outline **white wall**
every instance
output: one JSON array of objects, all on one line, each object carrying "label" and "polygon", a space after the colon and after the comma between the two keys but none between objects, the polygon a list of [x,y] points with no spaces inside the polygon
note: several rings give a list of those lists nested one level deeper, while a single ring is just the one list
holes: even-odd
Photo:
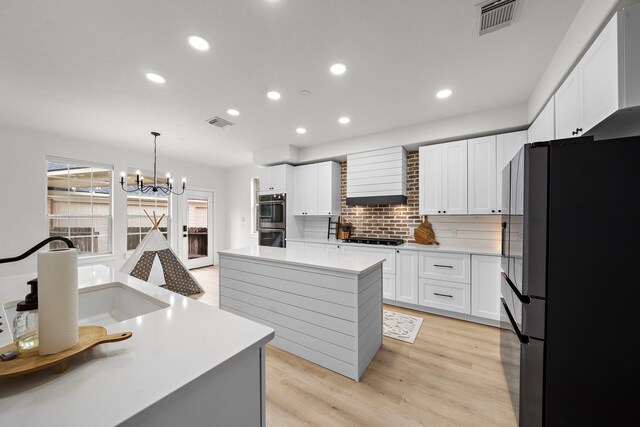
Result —
[{"label": "white wall", "polygon": [[227,236],[226,240],[228,248],[236,248],[257,245],[258,237],[256,233],[251,233],[252,227],[251,220],[252,216],[251,197],[251,183],[252,179],[259,176],[259,168],[254,166],[245,166],[237,168],[228,169],[226,177],[227,183],[227,206],[226,212],[228,220],[227,227]]},{"label": "white wall", "polygon": [[[47,222],[45,218],[46,200],[46,182],[45,157],[49,155],[72,159],[110,164],[114,166],[114,180],[119,182],[119,173],[130,168],[153,169],[153,147],[151,139],[141,148],[146,151],[125,150],[57,135],[9,127],[3,124],[0,128],[0,181],[2,185],[0,200],[0,258],[17,256],[48,236]],[[159,148],[158,165],[159,170],[169,171],[176,177],[187,176],[189,187],[209,188],[215,191],[214,212],[216,251],[227,246],[226,172],[218,168],[165,157]],[[88,262],[108,263],[118,267],[124,262],[126,251],[126,193],[114,182],[113,197],[114,255],[95,258]],[[36,255],[20,262],[0,265],[0,275],[27,273],[36,271]],[[177,219],[179,197],[174,197],[172,225],[172,245],[175,249],[179,237]]]}]

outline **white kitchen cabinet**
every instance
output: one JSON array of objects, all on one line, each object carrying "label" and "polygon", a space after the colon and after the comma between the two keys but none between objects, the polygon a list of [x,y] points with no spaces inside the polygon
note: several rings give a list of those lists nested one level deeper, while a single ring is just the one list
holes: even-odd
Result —
[{"label": "white kitchen cabinet", "polygon": [[419,277],[428,279],[441,280],[470,284],[470,254],[446,253],[437,253],[425,251],[419,251]]},{"label": "white kitchen cabinet", "polygon": [[555,111],[556,125],[555,138],[560,139],[574,137],[583,135],[619,108],[618,55],[618,28],[616,15],[609,22],[575,67],[555,94]]},{"label": "white kitchen cabinet", "polygon": [[418,252],[413,250],[396,250],[396,265],[395,288],[395,300],[407,303],[418,304]]},{"label": "white kitchen cabinet", "polygon": [[461,283],[450,282],[420,278],[419,281],[419,304],[424,306],[466,314],[470,314],[470,285]]},{"label": "white kitchen cabinet", "polygon": [[295,241],[291,241],[287,240],[286,243],[286,248],[291,250],[300,251],[304,251],[305,246],[305,242]]},{"label": "white kitchen cabinet", "polygon": [[503,206],[502,187],[502,172],[504,168],[524,145],[528,142],[528,131],[519,131],[497,135],[496,140],[496,200],[495,213],[500,214],[505,210],[506,213],[507,206]]},{"label": "white kitchen cabinet", "polygon": [[396,254],[394,249],[382,248],[374,248],[354,246],[346,245],[342,245],[342,253],[347,254],[353,254],[365,256],[378,255],[385,257],[385,261],[383,264],[383,299],[396,300]]},{"label": "white kitchen cabinet", "polygon": [[419,150],[420,163],[419,172],[419,211],[420,215],[441,214],[467,214],[467,140],[459,141],[422,147]]},{"label": "white kitchen cabinet", "polygon": [[340,244],[335,244],[331,243],[333,244],[326,244],[326,252],[332,254],[337,254],[342,253],[341,246]]},{"label": "white kitchen cabinet", "polygon": [[419,147],[419,211],[420,215],[431,215],[441,213],[442,209],[442,149],[441,144]]},{"label": "white kitchen cabinet", "polygon": [[[537,142],[555,140],[555,96],[552,97],[528,129],[527,142]],[[504,166],[513,156],[504,159]],[[500,168],[500,161],[497,166]]]},{"label": "white kitchen cabinet", "polygon": [[500,320],[500,276],[501,268],[500,257],[494,256],[471,255],[471,313],[472,315],[495,320]]},{"label": "white kitchen cabinet", "polygon": [[288,169],[293,167],[289,165],[279,165],[277,166],[265,167],[260,170],[260,193],[265,195],[272,194],[287,193],[287,179]]},{"label": "white kitchen cabinet", "polygon": [[294,215],[305,215],[328,216],[340,214],[340,166],[335,162],[323,162],[319,163],[299,166],[294,168],[294,194],[293,209]]},{"label": "white kitchen cabinet", "polygon": [[497,144],[495,135],[477,138],[468,140],[468,214],[472,215],[479,214],[488,214],[497,213],[497,183],[496,162],[497,158],[496,151]]}]

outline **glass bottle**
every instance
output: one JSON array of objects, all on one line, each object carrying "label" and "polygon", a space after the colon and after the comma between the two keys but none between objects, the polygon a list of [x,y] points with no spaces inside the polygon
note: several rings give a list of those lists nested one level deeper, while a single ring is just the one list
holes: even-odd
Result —
[{"label": "glass bottle", "polygon": [[24,301],[20,301],[16,307],[16,315],[13,324],[13,333],[15,345],[21,350],[28,350],[37,348],[39,343],[38,338],[38,302],[37,279],[33,279],[27,283],[31,286],[31,292],[26,296]]}]

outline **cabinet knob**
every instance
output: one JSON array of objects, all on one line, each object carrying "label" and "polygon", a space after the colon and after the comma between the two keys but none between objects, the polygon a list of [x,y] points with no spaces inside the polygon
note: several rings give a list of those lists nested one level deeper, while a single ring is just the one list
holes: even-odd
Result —
[{"label": "cabinet knob", "polygon": [[438,211],[438,213],[441,213],[441,211]]},{"label": "cabinet knob", "polygon": [[493,213],[495,213],[495,210],[490,211]]},{"label": "cabinet knob", "polygon": [[446,211],[443,211],[443,213],[446,213]]},{"label": "cabinet knob", "polygon": [[498,210],[499,213],[501,213],[501,210]]}]

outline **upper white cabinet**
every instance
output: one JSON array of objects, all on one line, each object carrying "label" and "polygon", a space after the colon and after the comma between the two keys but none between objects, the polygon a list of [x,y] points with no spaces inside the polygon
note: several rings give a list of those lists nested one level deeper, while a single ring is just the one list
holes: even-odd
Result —
[{"label": "upper white cabinet", "polygon": [[293,167],[285,164],[286,165],[281,165],[262,168],[260,171],[260,194],[270,194],[287,193],[287,174],[290,174]]},{"label": "upper white cabinet", "polygon": [[459,141],[422,147],[419,150],[420,163],[419,172],[419,211],[420,215],[439,214],[467,214],[467,140]]},{"label": "upper white cabinet", "polygon": [[494,256],[471,255],[471,314],[480,317],[496,320],[500,320],[500,272],[501,270],[500,257]]},{"label": "upper white cabinet", "polygon": [[496,169],[496,135],[486,137],[476,138],[468,140],[468,214],[489,214],[497,212],[497,186],[496,182],[497,176]]},{"label": "upper white cabinet", "polygon": [[554,136],[559,139],[581,136],[617,110],[619,106],[618,57],[618,15],[615,15],[606,26],[555,94],[556,131]]},{"label": "upper white cabinet", "polygon": [[552,97],[529,128],[528,131],[528,142],[534,143],[535,142],[555,140],[555,96]]},{"label": "upper white cabinet", "polygon": [[293,209],[294,215],[310,215],[325,216],[338,215],[340,211],[340,166],[335,162],[325,162],[300,166],[294,168],[294,192]]},{"label": "upper white cabinet", "polygon": [[518,152],[528,141],[528,131],[520,131],[497,135],[496,140],[496,163],[497,167],[496,174],[496,213],[501,214],[507,207],[503,205],[502,188],[502,172],[504,168],[514,157]]},{"label": "upper white cabinet", "polygon": [[528,140],[527,131],[515,132],[472,139],[468,140],[468,214],[499,214],[503,211],[502,200],[502,170]]},{"label": "upper white cabinet", "polygon": [[418,252],[413,250],[396,250],[396,263],[395,300],[407,303],[418,304]]}]

